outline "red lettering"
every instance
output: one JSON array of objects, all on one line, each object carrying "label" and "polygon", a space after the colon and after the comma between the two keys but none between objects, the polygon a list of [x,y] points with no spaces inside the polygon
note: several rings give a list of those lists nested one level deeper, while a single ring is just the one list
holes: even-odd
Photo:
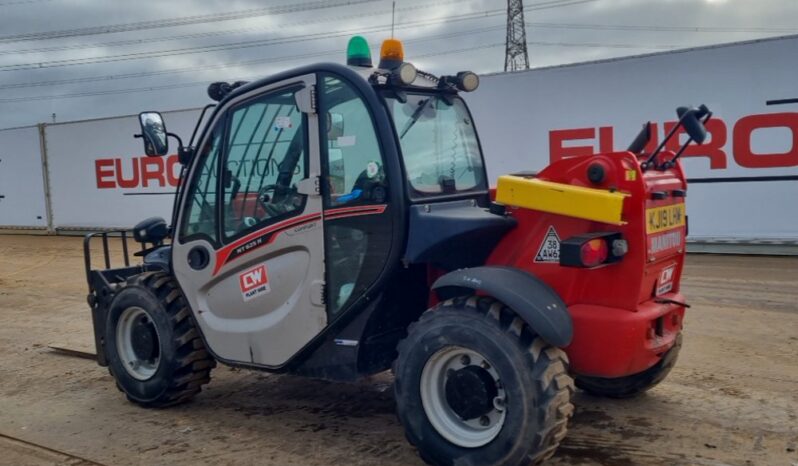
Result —
[{"label": "red lettering", "polygon": [[[689,145],[682,154],[682,157],[706,157],[710,159],[710,169],[725,169],[727,166],[727,159],[725,151],[723,149],[727,141],[727,129],[725,123],[720,119],[715,118],[706,123],[706,128],[710,139],[699,145],[693,144]],[[666,144],[665,149],[676,152],[680,149],[681,143],[680,135],[685,134],[684,129],[680,127],[675,134]],[[675,122],[666,122],[664,125],[664,131],[667,135],[677,123]]]},{"label": "red lettering", "polygon": [[134,188],[138,186],[140,177],[139,174],[139,167],[134,158],[132,161],[133,174],[131,178],[127,179],[124,178],[124,174],[122,168],[122,159],[114,159],[115,165],[115,171],[117,183],[119,187],[124,188]]},{"label": "red lettering", "polygon": [[614,142],[613,127],[599,127],[599,153],[609,153],[614,152]]},{"label": "red lettering", "polygon": [[166,160],[166,179],[169,185],[173,187],[177,187],[179,183],[179,179],[181,167],[180,168],[179,160],[177,155],[169,155]]},{"label": "red lettering", "polygon": [[113,179],[114,173],[113,169],[114,163],[114,159],[95,159],[95,170],[97,189],[111,189],[116,188],[116,184]]},{"label": "red lettering", "polygon": [[141,165],[143,187],[149,187],[149,181],[153,180],[158,183],[158,186],[162,187],[166,186],[166,183],[164,173],[164,164],[161,157],[145,157],[139,159]]},{"label": "red lettering", "polygon": [[[735,125],[733,132],[733,148],[735,161],[742,167],[755,168],[789,167],[798,165],[798,113],[774,113],[770,114],[752,115],[741,118]],[[751,136],[754,131],[763,128],[789,128],[792,134],[792,144],[789,152],[772,154],[758,154],[753,152],[751,146]]]},{"label": "red lettering", "polygon": [[578,140],[591,139],[595,138],[595,128],[578,128],[580,129],[558,130],[551,130],[549,133],[550,157],[551,163],[563,158],[570,157],[588,155],[592,155],[595,151],[593,146],[580,146],[564,147],[563,144],[565,140]]}]

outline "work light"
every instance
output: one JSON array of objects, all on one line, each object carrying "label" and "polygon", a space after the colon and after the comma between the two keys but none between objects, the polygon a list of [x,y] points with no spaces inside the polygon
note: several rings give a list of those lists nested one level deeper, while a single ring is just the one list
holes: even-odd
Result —
[{"label": "work light", "polygon": [[395,68],[391,74],[391,80],[392,84],[397,84],[408,85],[412,84],[415,80],[417,76],[417,72],[416,68],[412,64],[405,62]]},{"label": "work light", "polygon": [[477,74],[473,72],[469,71],[457,72],[457,81],[456,85],[458,89],[467,92],[471,92],[477,89],[479,85],[479,78]]}]

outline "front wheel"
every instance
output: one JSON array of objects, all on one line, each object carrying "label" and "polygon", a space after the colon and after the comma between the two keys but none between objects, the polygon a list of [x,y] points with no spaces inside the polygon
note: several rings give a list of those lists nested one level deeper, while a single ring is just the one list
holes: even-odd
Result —
[{"label": "front wheel", "polygon": [[164,407],[187,401],[200,392],[202,385],[209,382],[211,369],[215,366],[215,360],[208,354],[191,318],[191,313],[182,294],[173,278],[161,272],[146,272],[130,278],[115,295],[110,305],[106,324],[105,349],[110,372],[114,377],[118,386],[127,396],[129,400],[146,407]]},{"label": "front wheel", "polygon": [[676,338],[674,345],[665,353],[657,364],[644,371],[624,377],[614,378],[607,378],[580,376],[576,376],[576,386],[581,389],[593,395],[614,398],[627,398],[636,396],[652,388],[664,380],[675,365],[682,343],[682,336],[680,332]]},{"label": "front wheel", "polygon": [[566,433],[568,420],[574,411],[569,399],[573,391],[573,383],[567,372],[567,357],[563,351],[547,344],[533,333],[510,309],[492,298],[471,296],[447,301],[428,311],[410,327],[408,337],[399,344],[399,355],[394,367],[395,381],[394,387],[398,414],[409,440],[417,448],[423,460],[435,465],[472,464],[487,465],[525,465],[538,464],[551,456]]}]

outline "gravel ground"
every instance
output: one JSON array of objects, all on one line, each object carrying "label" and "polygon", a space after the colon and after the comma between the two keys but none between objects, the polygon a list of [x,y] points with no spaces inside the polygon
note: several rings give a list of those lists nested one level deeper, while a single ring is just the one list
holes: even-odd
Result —
[{"label": "gravel ground", "polygon": [[[107,371],[89,360],[57,354],[47,347],[52,344],[93,352],[93,340],[87,304],[80,237],[0,236],[0,348],[5,356],[0,364],[0,465],[251,464],[298,465],[421,465],[413,448],[408,445],[394,414],[390,374],[382,374],[356,384],[334,383],[220,367],[214,370],[212,383],[190,404],[165,410],[145,410],[128,403],[116,389]],[[578,392],[575,398],[576,412],[562,447],[550,465],[580,465],[693,464],[706,465],[797,465],[798,457],[798,258],[690,255],[683,286],[692,308],[687,313],[684,346],[678,364],[664,384],[634,400],[603,400]]]}]

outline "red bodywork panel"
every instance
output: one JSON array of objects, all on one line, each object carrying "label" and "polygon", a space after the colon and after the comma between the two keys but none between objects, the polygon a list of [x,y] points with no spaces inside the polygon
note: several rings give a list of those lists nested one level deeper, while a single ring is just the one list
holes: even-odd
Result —
[{"label": "red bodywork panel", "polygon": [[[506,211],[518,221],[518,226],[504,237],[488,259],[486,265],[506,265],[529,271],[551,286],[565,302],[573,319],[574,336],[571,344],[565,349],[571,361],[571,370],[577,374],[604,377],[620,377],[640,372],[654,365],[673,344],[682,324],[684,309],[681,305],[655,302],[655,298],[684,303],[684,299],[678,290],[685,254],[686,225],[646,234],[647,209],[683,203],[686,181],[680,164],[666,171],[650,170],[643,172],[636,156],[628,151],[590,156],[568,158],[554,162],[535,177],[542,180],[592,188],[616,190],[630,195],[624,199],[622,218],[626,223],[620,226],[508,206]],[[560,266],[558,262],[536,262],[536,256],[552,226],[561,240],[591,232],[620,232],[628,243],[628,252],[620,261],[590,269]],[[592,184],[587,177],[588,165],[601,164],[605,172],[604,182]],[[653,200],[652,193],[666,193],[663,199]],[[660,156],[670,160],[674,153],[666,152]]]}]

